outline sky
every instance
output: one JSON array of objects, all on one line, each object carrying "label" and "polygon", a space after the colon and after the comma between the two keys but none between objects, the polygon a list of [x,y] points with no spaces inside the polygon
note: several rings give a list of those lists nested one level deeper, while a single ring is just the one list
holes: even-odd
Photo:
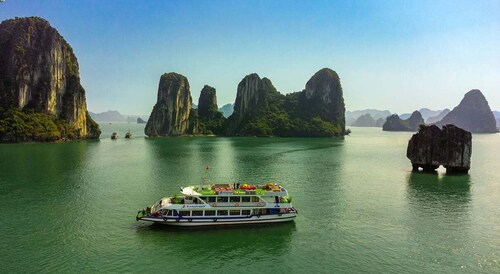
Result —
[{"label": "sky", "polygon": [[500,1],[443,1],[439,0],[401,1],[242,1],[130,1],[126,0],[86,1],[0,0],[0,20],[25,16],[37,16],[47,19],[60,33],[72,47],[78,59],[82,84],[86,91],[88,110],[95,112],[117,110],[125,114],[149,114],[155,104],[159,80],[163,73],[176,72],[188,77],[194,104],[198,102],[200,91],[205,84],[216,87],[219,106],[234,102],[238,83],[247,75],[253,73],[269,78],[281,93],[301,91],[314,72],[326,67],[335,70],[340,76],[347,110],[372,108],[404,113],[425,107],[433,109],[454,108],[466,92],[476,88],[482,91],[493,110],[500,110]]}]

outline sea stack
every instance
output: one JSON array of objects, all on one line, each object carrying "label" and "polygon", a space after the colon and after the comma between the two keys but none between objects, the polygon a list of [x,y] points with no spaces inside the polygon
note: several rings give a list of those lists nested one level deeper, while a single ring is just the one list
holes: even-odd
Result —
[{"label": "sea stack", "polygon": [[467,173],[470,168],[470,163],[472,151],[472,135],[471,133],[453,125],[447,125],[440,128],[434,125],[430,126],[422,126],[418,133],[414,134],[408,143],[407,152],[407,158],[411,160],[414,172],[421,168],[427,172],[432,172],[442,164],[446,169],[447,173]]},{"label": "sea stack", "polygon": [[164,74],[161,76],[158,89],[157,100],[145,128],[145,134],[150,137],[167,136],[176,136],[189,134],[193,134],[192,124],[190,128],[190,120],[192,108],[192,101],[188,79],[184,76],[173,72]]},{"label": "sea stack", "polygon": [[494,133],[498,132],[494,115],[490,108],[488,102],[479,89],[473,89],[466,94],[458,106],[456,107],[450,112],[440,121],[435,123],[438,126],[453,124],[457,126],[473,133]]},{"label": "sea stack", "polygon": [[[78,61],[71,47],[58,32],[46,20],[37,17],[14,18],[0,23],[0,106],[8,115],[17,116],[24,123],[32,123],[34,115],[38,113],[37,120],[43,120],[44,126],[33,132],[20,133],[16,132],[11,132],[7,129],[0,133],[1,141],[13,142],[34,141],[53,141],[58,139],[87,138],[98,138],[100,134],[99,126],[92,120],[87,111],[85,91],[80,82]],[[48,126],[52,128],[49,133],[43,132]]]}]

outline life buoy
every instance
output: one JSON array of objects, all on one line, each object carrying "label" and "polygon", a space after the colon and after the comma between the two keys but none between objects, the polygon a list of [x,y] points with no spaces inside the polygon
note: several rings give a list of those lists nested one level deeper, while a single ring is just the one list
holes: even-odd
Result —
[{"label": "life buoy", "polygon": [[262,206],[262,203],[259,202],[255,205],[258,206],[260,206],[258,207]]},{"label": "life buoy", "polygon": [[210,205],[213,207],[217,207],[216,203],[211,203]]},{"label": "life buoy", "polygon": [[176,222],[179,222],[181,220],[178,218],[177,217]]},{"label": "life buoy", "polygon": [[215,218],[212,220],[215,222],[217,222],[217,219]]},{"label": "life buoy", "polygon": [[192,221],[191,217],[189,220],[188,218],[188,222],[192,222]]},{"label": "life buoy", "polygon": [[235,206],[237,206],[238,208],[239,204],[240,203],[235,203],[234,207]]},{"label": "life buoy", "polygon": [[257,218],[258,218],[262,217],[261,216],[259,213],[257,216],[256,214]]},{"label": "life buoy", "polygon": [[282,215],[281,211],[279,214],[278,212],[278,216],[282,216]]}]

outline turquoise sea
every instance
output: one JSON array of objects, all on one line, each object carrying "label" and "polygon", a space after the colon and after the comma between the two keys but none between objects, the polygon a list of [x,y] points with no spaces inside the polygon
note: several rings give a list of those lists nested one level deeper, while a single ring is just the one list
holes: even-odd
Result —
[{"label": "turquoise sea", "polygon": [[[107,272],[180,273],[361,273],[500,273],[500,135],[473,135],[472,169],[467,176],[447,176],[441,171],[437,174],[414,174],[405,156],[407,142],[412,133],[385,132],[375,128],[352,128],[352,134],[344,139],[266,138],[225,138],[213,137],[148,139],[143,136],[143,125],[129,124],[103,124],[101,140],[48,144],[0,144],[0,273],[84,273]],[[177,229],[135,221],[136,211],[152,203],[160,197],[179,192],[179,187],[200,182],[206,164],[210,166],[210,179],[220,182],[280,182],[287,187],[300,214],[293,223],[225,228]],[[109,138],[112,131],[119,132],[120,139],[113,141]],[[129,140],[122,138],[129,128],[134,137]]]}]

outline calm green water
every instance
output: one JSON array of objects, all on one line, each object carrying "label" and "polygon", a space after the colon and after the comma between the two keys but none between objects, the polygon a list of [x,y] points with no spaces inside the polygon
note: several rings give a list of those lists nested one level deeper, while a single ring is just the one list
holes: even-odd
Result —
[{"label": "calm green water", "polygon": [[[307,272],[438,273],[498,273],[500,269],[500,176],[499,169],[500,135],[473,135],[473,166],[469,176],[448,176],[410,173],[411,167],[405,155],[409,133],[388,133],[375,129],[353,128],[352,135],[343,139],[241,138],[177,138],[147,139],[142,137],[143,126],[139,125],[103,125],[103,139],[62,144],[30,144],[0,145],[0,272],[147,272],[187,272],[302,273]],[[223,182],[282,182],[294,198],[293,203],[300,213],[294,223],[261,226],[183,230],[135,222],[136,209],[147,206],[162,196],[178,192],[180,187],[199,182],[207,163],[211,168],[211,179]],[[129,127],[135,138],[126,141],[123,136]],[[115,141],[108,139],[112,131],[117,131],[121,138]]]}]

